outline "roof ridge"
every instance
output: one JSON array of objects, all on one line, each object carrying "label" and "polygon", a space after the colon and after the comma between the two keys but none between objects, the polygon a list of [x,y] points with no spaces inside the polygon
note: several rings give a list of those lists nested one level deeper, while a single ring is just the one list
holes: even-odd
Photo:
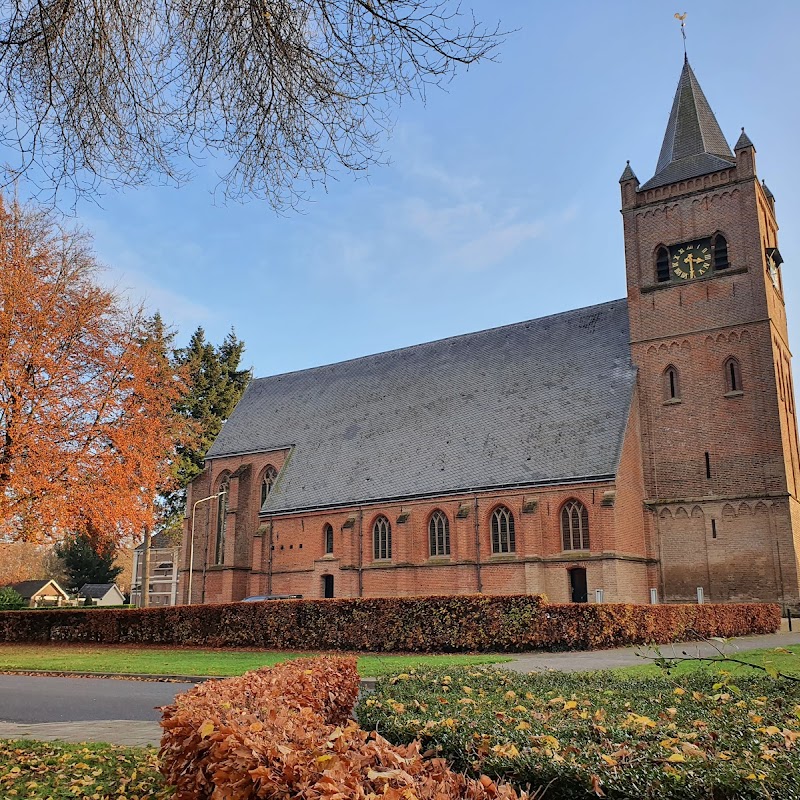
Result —
[{"label": "roof ridge", "polygon": [[377,352],[339,361],[331,362],[310,367],[262,376],[252,379],[251,384],[344,365],[363,361],[381,356],[405,352],[434,345],[439,345],[445,342],[459,340],[483,334],[519,327],[534,322],[540,322],[578,314],[607,306],[625,302],[627,298],[618,298],[613,300],[547,315],[498,326],[490,327],[405,346]]}]

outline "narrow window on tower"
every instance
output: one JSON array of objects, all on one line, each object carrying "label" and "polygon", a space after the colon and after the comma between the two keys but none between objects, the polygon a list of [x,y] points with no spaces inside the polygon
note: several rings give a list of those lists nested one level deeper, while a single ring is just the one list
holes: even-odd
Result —
[{"label": "narrow window on tower", "polygon": [[670,280],[669,261],[669,254],[666,248],[662,246],[657,249],[656,254],[656,277],[658,282],[666,282]]},{"label": "narrow window on tower", "polygon": [[680,391],[678,371],[673,365],[669,365],[665,370],[663,374],[664,394],[664,398],[667,402],[680,400]]},{"label": "narrow window on tower", "polygon": [[731,357],[725,361],[724,367],[726,391],[727,393],[736,392],[740,392],[743,390],[740,365],[736,358]]},{"label": "narrow window on tower", "polygon": [[730,265],[728,257],[728,248],[726,238],[720,234],[716,234],[712,240],[712,257],[714,271],[727,269]]},{"label": "narrow window on tower", "polygon": [[706,478],[711,480],[711,467],[710,456],[709,452],[705,452],[705,456]]}]

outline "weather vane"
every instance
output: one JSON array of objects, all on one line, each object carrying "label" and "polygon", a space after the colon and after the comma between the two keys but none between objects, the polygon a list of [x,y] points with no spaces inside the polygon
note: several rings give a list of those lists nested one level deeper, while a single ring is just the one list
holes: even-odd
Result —
[{"label": "weather vane", "polygon": [[687,57],[686,42],[686,33],[685,28],[686,24],[685,21],[687,16],[687,12],[682,13],[684,14],[676,13],[675,12],[674,17],[680,21],[681,25],[680,24],[683,41],[684,51],[685,57]]}]

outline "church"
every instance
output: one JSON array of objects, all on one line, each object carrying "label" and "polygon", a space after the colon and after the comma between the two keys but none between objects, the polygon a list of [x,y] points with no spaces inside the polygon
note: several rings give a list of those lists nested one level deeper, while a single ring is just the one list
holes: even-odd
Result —
[{"label": "church", "polygon": [[689,63],[685,59],[654,176],[641,184],[629,163],[620,178],[627,298],[335,364],[253,380],[207,454],[204,470],[189,487],[181,557],[179,603],[231,602],[255,595],[301,595],[306,598],[481,593],[545,594],[552,602],[697,602],[770,601],[795,609],[800,605],[800,460],[774,197],[756,173],[756,149],[743,129],[732,150]]}]

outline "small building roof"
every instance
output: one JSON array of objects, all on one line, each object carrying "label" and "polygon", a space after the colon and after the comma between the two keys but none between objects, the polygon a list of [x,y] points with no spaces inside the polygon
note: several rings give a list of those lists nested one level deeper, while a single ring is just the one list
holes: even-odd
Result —
[{"label": "small building roof", "polygon": [[[169,534],[160,531],[159,533],[152,535],[150,541],[150,550],[161,549],[171,549],[179,547],[179,543],[173,540]],[[144,542],[141,542],[134,550],[141,553],[144,549]]]},{"label": "small building roof", "polygon": [[105,583],[103,584],[85,584],[78,592],[78,596],[86,598],[101,599],[115,589],[122,594],[115,583]]},{"label": "small building roof", "polygon": [[29,580],[11,584],[9,587],[13,589],[25,599],[28,600],[45,589],[50,583],[55,590],[55,594],[59,594],[65,598],[68,598],[68,594],[59,586],[55,580],[49,579],[41,580]]}]

